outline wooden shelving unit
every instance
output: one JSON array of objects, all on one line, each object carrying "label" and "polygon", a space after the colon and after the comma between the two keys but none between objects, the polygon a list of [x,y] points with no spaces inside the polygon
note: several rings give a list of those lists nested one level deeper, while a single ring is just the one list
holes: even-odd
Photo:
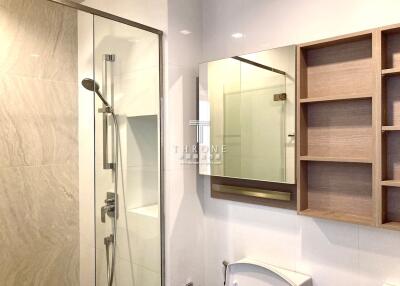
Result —
[{"label": "wooden shelving unit", "polygon": [[[377,89],[376,40],[374,31],[366,32],[300,45],[298,49],[297,131],[298,209],[299,214],[314,217],[366,225],[376,225],[375,198],[375,144],[376,124],[374,120]],[[379,70],[379,77],[383,76]]]},{"label": "wooden shelving unit", "polygon": [[302,215],[365,225],[371,225],[393,230],[400,230],[400,25],[397,25],[301,45],[298,48],[297,116],[297,144],[298,212]]},{"label": "wooden shelving unit", "polygon": [[377,137],[378,153],[378,168],[377,172],[380,183],[377,189],[377,199],[378,225],[384,228],[395,230],[400,230],[400,131],[400,113],[400,26],[393,26],[381,29],[378,33],[379,45],[381,53],[378,63],[382,74],[379,93],[380,105],[377,114],[377,119],[381,132]]},{"label": "wooden shelving unit", "polygon": [[297,207],[299,214],[319,218],[379,227],[392,230],[400,230],[400,24],[302,45],[298,46],[297,111],[297,162],[298,196]]}]

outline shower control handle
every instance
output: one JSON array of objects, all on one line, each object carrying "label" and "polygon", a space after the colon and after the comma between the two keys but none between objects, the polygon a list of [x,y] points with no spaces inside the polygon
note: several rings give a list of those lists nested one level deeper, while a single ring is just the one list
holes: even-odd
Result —
[{"label": "shower control handle", "polygon": [[102,207],[101,208],[101,222],[104,223],[105,223],[106,217],[106,213],[108,216],[112,216],[113,211],[114,213],[115,207],[110,205],[106,205]]},{"label": "shower control handle", "polygon": [[106,219],[106,215],[107,215],[112,218],[113,218],[115,214],[116,204],[115,193],[111,192],[107,192],[107,197],[105,201],[105,205],[101,207],[101,222],[104,223],[105,223]]}]

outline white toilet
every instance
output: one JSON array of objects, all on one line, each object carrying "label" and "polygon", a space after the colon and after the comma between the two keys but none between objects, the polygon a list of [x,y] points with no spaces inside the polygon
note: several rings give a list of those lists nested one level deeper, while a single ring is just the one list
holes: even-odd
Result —
[{"label": "white toilet", "polygon": [[247,258],[230,264],[227,268],[227,277],[226,286],[312,286],[312,280],[310,276],[277,267],[252,259]]}]

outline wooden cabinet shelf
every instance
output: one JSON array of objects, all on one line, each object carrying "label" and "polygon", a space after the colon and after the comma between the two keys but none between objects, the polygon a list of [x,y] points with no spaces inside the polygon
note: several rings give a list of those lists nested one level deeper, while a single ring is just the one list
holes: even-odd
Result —
[{"label": "wooden cabinet shelf", "polygon": [[300,160],[303,161],[311,161],[330,162],[334,162],[353,163],[365,163],[369,164],[372,163],[372,159],[368,158],[360,158],[340,157],[334,157],[314,156],[300,156]]},{"label": "wooden cabinet shelf", "polygon": [[400,231],[400,222],[389,222],[382,224],[381,227],[387,229],[391,230],[395,230]]},{"label": "wooden cabinet shelf", "polygon": [[400,67],[398,67],[394,68],[386,69],[382,70],[382,75],[385,76],[400,75]]},{"label": "wooden cabinet shelf", "polygon": [[338,221],[351,223],[365,225],[369,225],[369,226],[374,224],[373,218],[371,217],[367,217],[355,215],[350,215],[348,214],[331,211],[320,210],[312,209],[307,209],[299,212],[302,215],[319,218],[324,219],[334,220]]},{"label": "wooden cabinet shelf", "polygon": [[[387,186],[396,187],[400,188],[400,184],[400,180],[384,180],[386,181],[382,181],[381,184],[383,186]],[[398,190],[400,193],[400,189]]]},{"label": "wooden cabinet shelf", "polygon": [[400,125],[396,125],[398,126],[382,126],[382,131],[400,131]]},{"label": "wooden cabinet shelf", "polygon": [[368,98],[372,98],[372,95],[368,94],[359,94],[361,95],[346,96],[348,97],[338,96],[328,96],[322,97],[308,98],[304,98],[300,99],[300,103],[308,103],[325,102],[334,101],[351,100],[364,99]]}]

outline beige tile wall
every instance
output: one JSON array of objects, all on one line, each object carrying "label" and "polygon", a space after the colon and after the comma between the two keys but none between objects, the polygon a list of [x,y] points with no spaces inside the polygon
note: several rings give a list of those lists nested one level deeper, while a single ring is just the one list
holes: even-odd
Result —
[{"label": "beige tile wall", "polygon": [[78,183],[77,94],[77,16],[76,11],[50,3],[45,0],[0,0],[0,258],[0,285],[15,286],[79,286],[79,242]]}]

